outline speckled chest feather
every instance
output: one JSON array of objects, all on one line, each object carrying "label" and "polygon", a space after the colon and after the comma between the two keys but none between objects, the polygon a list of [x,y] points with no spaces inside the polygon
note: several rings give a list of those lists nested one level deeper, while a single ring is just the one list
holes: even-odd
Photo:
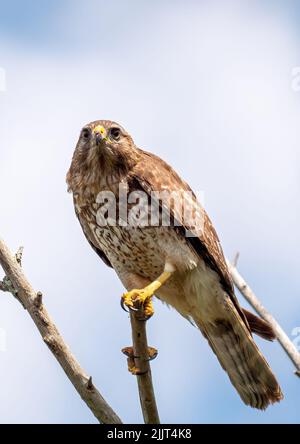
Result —
[{"label": "speckled chest feather", "polygon": [[[75,206],[79,219],[83,218],[94,238],[95,246],[103,251],[116,271],[121,272],[125,270],[136,273],[151,280],[155,279],[163,270],[167,258],[171,257],[176,264],[177,268],[185,270],[197,261],[196,255],[192,251],[185,238],[178,235],[173,226],[152,226],[149,224],[142,226],[130,223],[130,218],[129,213],[133,207],[126,201],[127,221],[126,226],[123,219],[120,222],[119,215],[122,212],[119,206],[119,183],[107,183],[107,181],[100,191],[105,192],[111,192],[115,196],[116,212],[115,210],[116,217],[115,221],[106,225],[99,223],[98,213],[102,206],[97,201],[97,195],[90,196],[85,200],[74,198]],[[146,206],[145,213],[149,212],[149,222],[151,208]],[[127,183],[123,183],[123,188],[130,189]]]}]

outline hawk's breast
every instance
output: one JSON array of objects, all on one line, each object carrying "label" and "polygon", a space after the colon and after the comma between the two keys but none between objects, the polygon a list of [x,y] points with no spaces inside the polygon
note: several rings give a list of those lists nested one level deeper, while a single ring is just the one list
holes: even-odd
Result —
[{"label": "hawk's breast", "polygon": [[[174,227],[170,226],[153,226],[137,222],[133,223],[128,220],[121,220],[117,217],[114,219],[105,221],[99,215],[100,205],[95,202],[76,207],[76,211],[80,219],[84,219],[84,223],[88,225],[89,229],[93,236],[92,243],[106,255],[114,269],[121,272],[126,271],[136,273],[152,281],[161,274],[164,268],[166,261],[170,262],[180,271],[186,271],[195,268],[199,262],[199,258],[183,235],[178,233]],[[117,207],[116,215],[120,214]]]},{"label": "hawk's breast", "polygon": [[115,269],[120,270],[126,269],[140,275],[153,280],[162,273],[167,259],[180,269],[190,269],[189,261],[196,265],[196,258],[184,238],[180,238],[173,228],[169,227],[154,227],[112,226],[101,227],[96,224],[91,223],[90,227],[94,232],[99,246],[106,255]]}]

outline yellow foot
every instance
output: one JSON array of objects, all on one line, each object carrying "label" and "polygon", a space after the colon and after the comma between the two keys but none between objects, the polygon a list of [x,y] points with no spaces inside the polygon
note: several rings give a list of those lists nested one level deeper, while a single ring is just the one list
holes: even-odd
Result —
[{"label": "yellow foot", "polygon": [[134,289],[124,294],[121,299],[121,306],[125,311],[125,306],[134,311],[144,310],[145,320],[149,319],[154,313],[152,302],[152,297],[155,292],[169,279],[173,272],[174,271],[164,271],[157,279],[143,289]]},{"label": "yellow foot", "polygon": [[[135,358],[139,358],[135,356],[134,355],[133,347],[126,347],[121,350],[127,357],[128,371],[134,375],[140,375],[144,374],[135,364]],[[154,360],[157,357],[158,353],[157,349],[156,349],[152,347],[148,347],[148,354],[149,356],[147,360],[150,361]]]},{"label": "yellow foot", "polygon": [[146,287],[145,289],[134,289],[124,294],[121,299],[121,305],[124,310],[126,306],[133,311],[137,311],[142,310],[146,319],[149,319],[154,313],[152,301],[153,292],[152,289]]}]

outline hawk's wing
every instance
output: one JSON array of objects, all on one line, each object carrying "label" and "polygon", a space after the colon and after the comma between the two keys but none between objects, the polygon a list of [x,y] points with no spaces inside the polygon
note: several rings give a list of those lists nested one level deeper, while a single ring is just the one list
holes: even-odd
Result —
[{"label": "hawk's wing", "polygon": [[179,225],[176,229],[184,236],[188,231],[192,235],[185,237],[195,251],[219,276],[220,281],[224,289],[230,297],[238,312],[250,331],[248,323],[235,295],[231,278],[217,234],[207,214],[204,209],[197,200],[195,195],[187,183],[181,179],[179,175],[165,162],[157,156],[139,149],[142,158],[133,168],[130,173],[131,179],[137,182],[142,189],[149,195],[153,192],[171,191],[182,192],[182,201],[199,217],[202,222],[202,226],[200,232],[190,225],[190,221],[184,219],[184,215],[182,211],[178,211],[178,207],[172,202],[163,201],[164,209],[170,212]]},{"label": "hawk's wing", "polygon": [[196,253],[216,272],[227,295],[225,309],[222,303],[215,309],[216,319],[208,321],[195,306],[191,317],[207,339],[222,366],[226,371],[232,383],[235,387],[243,400],[247,404],[260,409],[264,409],[271,403],[279,401],[283,396],[277,381],[265,359],[258,349],[251,335],[251,331],[245,315],[240,306],[235,296],[228,268],[216,233],[206,213],[192,193],[190,188],[175,172],[170,166],[154,155],[140,151],[142,158],[130,173],[133,181],[132,188],[137,181],[140,187],[148,193],[166,191],[181,191],[189,192],[185,201],[186,192],[179,196],[179,200],[183,200],[184,204],[191,206],[195,214],[199,213],[202,217],[202,229],[196,230],[191,225],[191,221],[182,215],[182,208],[178,207],[174,201],[161,200],[161,207],[173,215],[173,222],[180,222],[179,230],[182,236],[186,235],[185,230],[191,231],[195,236],[186,238]]},{"label": "hawk's wing", "polygon": [[106,265],[112,268],[113,268],[109,260],[103,251],[98,247],[98,243],[95,238],[92,230],[89,226],[85,218],[80,216],[80,212],[79,212],[75,202],[74,201],[75,212],[78,219],[82,228],[84,234],[87,240],[93,249]]}]

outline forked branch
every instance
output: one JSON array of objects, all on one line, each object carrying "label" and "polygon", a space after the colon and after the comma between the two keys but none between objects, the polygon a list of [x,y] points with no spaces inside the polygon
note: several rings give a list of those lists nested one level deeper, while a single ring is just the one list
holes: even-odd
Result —
[{"label": "forked branch", "polygon": [[30,315],[39,331],[44,341],[65,372],[67,376],[83,400],[95,416],[101,423],[112,424],[121,424],[122,421],[104,399],[94,385],[91,379],[81,367],[73,355],[57,329],[44,306],[41,293],[34,291],[22,270],[21,265],[22,249],[14,256],[0,238],[0,263],[6,275],[4,279],[0,284],[0,290],[10,292],[19,300]]}]

